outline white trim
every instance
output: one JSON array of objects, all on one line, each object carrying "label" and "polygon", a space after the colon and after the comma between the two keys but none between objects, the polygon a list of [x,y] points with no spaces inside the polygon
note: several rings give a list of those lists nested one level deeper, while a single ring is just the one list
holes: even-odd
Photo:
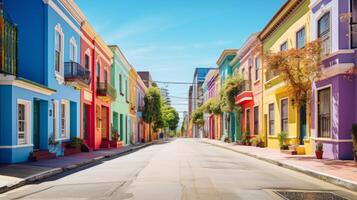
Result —
[{"label": "white trim", "polygon": [[316,20],[316,38],[319,39],[319,22],[322,17],[326,14],[329,13],[329,21],[330,29],[329,33],[330,47],[330,53],[329,51],[327,55],[322,55],[322,60],[324,60],[331,54],[333,50],[332,46],[333,36],[332,21],[331,16],[332,18],[332,12],[331,8],[325,9],[327,10],[322,9],[320,14],[316,16],[315,20]]},{"label": "white trim", "polygon": [[325,85],[315,89],[314,95],[315,95],[314,103],[315,113],[315,131],[316,137],[309,137],[312,138],[319,138],[318,135],[319,134],[318,131],[318,91],[325,89],[330,88],[330,138],[324,138],[327,139],[332,139],[333,132],[332,134],[333,128],[333,116],[333,89],[332,84],[328,84],[326,85]]},{"label": "white trim", "polygon": [[[55,27],[55,30],[54,35],[55,33],[54,40],[54,47],[53,52],[54,50],[54,61],[53,65],[55,74],[55,77],[60,84],[64,83],[64,34],[61,26],[58,22]],[[60,41],[62,43],[58,44],[60,45],[60,61],[59,72],[55,70],[56,62],[56,36],[57,32],[61,38]]]},{"label": "white trim", "polygon": [[297,45],[298,40],[296,39],[298,39],[297,36],[298,32],[302,31],[304,28],[304,34],[305,32],[304,37],[304,47],[306,46],[307,42],[307,37],[306,28],[306,24],[302,25],[295,33],[295,46],[296,50],[298,48]]},{"label": "white trim", "polygon": [[14,79],[12,80],[0,80],[0,85],[9,85],[14,86],[31,91],[41,94],[49,96],[57,92],[47,89],[43,88],[33,84],[19,80]]},{"label": "white trim", "polygon": [[288,129],[286,133],[289,135],[289,97],[283,97],[285,98],[280,98],[279,101],[280,111],[279,115],[280,121],[279,119],[280,123],[280,132],[283,132],[282,127],[283,123],[282,125],[282,110],[283,112],[282,106],[282,102],[283,100],[287,100],[287,106],[288,106],[287,110],[288,114],[287,112],[288,120]]},{"label": "white trim", "polygon": [[63,139],[61,140],[69,139],[70,137],[70,104],[68,100],[62,99],[61,102],[61,109],[60,120],[62,120],[62,111],[63,113],[62,106],[64,103],[65,107],[65,131],[64,136],[63,138],[62,131],[62,121],[60,124],[60,132],[58,136],[58,139]]},{"label": "white trim", "polygon": [[353,140],[351,139],[336,139],[326,138],[314,137],[310,137],[310,139],[318,141],[334,142],[342,143],[343,142],[353,142]]},{"label": "white trim", "polygon": [[111,56],[103,56],[105,55],[101,52],[100,48],[94,48],[95,52],[96,52],[100,55],[101,59],[102,59],[109,65],[113,64],[112,63],[111,59],[112,61],[111,57],[110,60],[109,60],[105,57],[109,57]]},{"label": "white trim", "polygon": [[[58,138],[59,134],[57,133],[59,133],[58,129],[59,131],[59,122],[58,124],[59,117],[58,113],[59,109],[59,104],[58,100],[53,100],[52,114],[53,116],[52,115],[53,123],[54,123],[53,126],[53,134],[55,141]],[[53,119],[54,118],[56,119]]]},{"label": "white trim", "polygon": [[8,145],[0,146],[0,149],[10,149],[19,148],[32,147],[35,145],[31,144],[25,144],[23,145],[10,145],[12,146]]},{"label": "white trim", "polygon": [[87,43],[87,45],[93,49],[94,48],[94,44],[83,34],[81,38]]},{"label": "white trim", "polygon": [[[31,115],[32,111],[31,106],[31,101],[26,100],[22,99],[17,99],[16,112],[16,131],[17,135],[16,139],[17,141],[17,145],[27,145],[33,143],[31,142],[32,136],[32,124]],[[24,105],[25,109],[25,128],[24,139],[24,143],[20,143],[19,141],[18,130],[18,105],[20,104]]]},{"label": "white trim", "polygon": [[74,48],[74,52],[73,51],[72,53],[74,53],[74,57],[74,59],[70,61],[77,62],[78,62],[78,52],[77,52],[78,50],[76,41],[74,37],[72,36],[69,42],[69,49],[70,47],[69,53],[70,53],[69,57],[73,56],[73,55],[71,55],[71,51],[72,45]]},{"label": "white trim", "polygon": [[49,7],[51,7],[62,19],[66,21],[69,26],[79,35],[81,36],[82,34],[79,28],[73,23],[71,19],[69,19],[63,11],[51,0],[43,0],[43,3],[49,5]]}]

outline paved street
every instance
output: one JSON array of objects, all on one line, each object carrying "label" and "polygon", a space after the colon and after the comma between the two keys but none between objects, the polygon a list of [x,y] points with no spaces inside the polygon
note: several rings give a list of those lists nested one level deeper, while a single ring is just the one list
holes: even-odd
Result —
[{"label": "paved street", "polygon": [[174,199],[200,199],[204,200],[215,199],[277,199],[272,190],[276,189],[322,191],[331,191],[347,199],[357,199],[356,193],[350,192],[344,189],[308,176],[230,151],[209,145],[193,139],[178,139],[167,143],[153,145],[130,154],[109,160],[101,163],[50,179],[38,184],[28,185],[1,195],[0,199],[155,199],[169,200]]}]

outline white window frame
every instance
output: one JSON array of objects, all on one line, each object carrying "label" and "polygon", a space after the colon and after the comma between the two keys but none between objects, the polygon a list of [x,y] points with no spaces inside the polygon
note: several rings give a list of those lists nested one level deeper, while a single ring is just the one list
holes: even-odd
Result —
[{"label": "white window frame", "polygon": [[[70,41],[69,42],[69,55],[70,61],[77,62],[78,58],[77,60],[77,45],[76,41],[74,37],[71,37]],[[72,51],[72,46],[74,51],[73,53]],[[70,58],[73,56],[73,59]]]},{"label": "white window frame", "polygon": [[[57,24],[55,27],[54,47],[54,66],[55,76],[59,83],[63,83],[64,81],[64,34],[62,28],[60,24]],[[60,64],[59,68],[60,72],[56,71],[55,67],[56,63],[55,64],[56,58],[56,46],[55,48],[56,40],[56,36],[57,32],[61,38],[60,47],[61,52],[60,57]]]},{"label": "white window frame", "polygon": [[[17,101],[16,112],[17,110],[16,118],[17,126],[16,124],[17,130],[17,144],[20,145],[26,145],[31,144],[32,127],[31,126],[31,101],[20,99],[18,99]],[[18,105],[20,104],[25,106],[25,123],[24,140],[22,141],[20,141],[19,136],[18,115]]]},{"label": "white window frame", "polygon": [[332,39],[333,41],[332,34],[333,34],[332,27],[332,18],[331,20],[332,14],[332,10],[330,9],[326,9],[328,10],[325,10],[319,15],[318,16],[316,19],[316,38],[319,39],[320,39],[319,36],[319,24],[320,18],[321,20],[324,15],[325,17],[325,14],[329,13],[329,23],[330,27],[329,36],[329,45],[330,47],[329,52],[321,52],[326,54],[322,56],[325,57],[332,53]]},{"label": "white window frame", "polygon": [[[276,108],[274,107],[276,107],[274,103],[269,103],[268,106],[268,126],[269,124],[268,133],[269,131],[268,135],[271,136],[275,135],[276,131],[275,126],[276,121],[275,118],[275,114]],[[273,105],[273,115],[271,119],[270,112],[270,105]],[[270,122],[272,118],[273,120],[273,129],[274,129],[272,134],[271,131],[271,126]]]},{"label": "white window frame", "polygon": [[[315,99],[315,103],[314,101],[315,107],[315,126],[316,134],[315,138],[320,139],[332,139],[333,131],[333,118],[332,116],[334,115],[333,102],[333,89],[332,84],[329,84],[324,86],[316,88],[315,93],[314,91]],[[318,91],[325,89],[328,89],[326,88],[330,88],[330,132],[330,136],[329,138],[323,137],[319,137],[318,128]]]},{"label": "white window frame", "polygon": [[283,98],[281,98],[279,104],[280,102],[280,111],[279,115],[280,121],[279,119],[280,123],[280,131],[282,132],[285,130],[282,130],[283,125],[282,122],[282,114],[283,110],[282,103],[283,100],[287,100],[287,117],[288,125],[288,129],[286,133],[289,135],[289,98],[287,97]]},{"label": "white window frame", "polygon": [[[91,63],[92,65],[91,61],[91,57],[90,50],[88,47],[86,51],[85,50],[85,55],[87,55],[89,59],[89,63],[88,70],[91,71],[91,66],[92,68]],[[83,64],[84,66],[82,67],[85,67],[84,63],[85,65],[85,61],[84,59]],[[85,60],[85,57],[84,58]]]},{"label": "white window frame", "polygon": [[[63,100],[62,98],[61,103],[61,118],[60,116],[61,122],[61,131],[59,135],[59,138],[63,140],[64,139],[69,139],[70,133],[70,104],[68,100]],[[65,119],[64,117],[65,122],[64,129],[62,126],[62,115],[63,111],[62,109],[62,105],[65,105]]]},{"label": "white window frame", "polygon": [[[256,56],[254,59],[255,76],[255,81],[259,81],[260,80],[260,76],[259,72],[261,67],[261,61],[259,56]],[[257,69],[257,60],[259,61],[259,65]]]},{"label": "white window frame", "polygon": [[[259,127],[260,129],[259,123],[260,125],[259,109],[259,105],[255,105],[253,108],[253,126],[254,128],[253,135],[259,135],[260,132]],[[255,129],[255,108],[258,108],[258,127],[257,134],[255,134],[256,130]]]},{"label": "white window frame", "polygon": [[58,115],[59,108],[58,105],[59,107],[58,103],[59,104],[57,100],[53,100],[53,106],[52,110],[53,116],[53,136],[55,140],[59,139],[58,128],[59,127],[58,124],[58,118],[59,120]]},{"label": "white window frame", "polygon": [[298,47],[298,33],[302,31],[303,29],[304,31],[304,46],[300,48],[304,48],[306,45],[307,40],[306,36],[307,36],[306,30],[306,26],[304,25],[295,32],[295,44],[297,49]]}]

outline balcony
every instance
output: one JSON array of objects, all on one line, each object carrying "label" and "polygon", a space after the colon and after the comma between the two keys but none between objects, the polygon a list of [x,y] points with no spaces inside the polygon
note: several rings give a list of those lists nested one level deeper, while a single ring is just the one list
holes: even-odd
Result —
[{"label": "balcony", "polygon": [[65,62],[64,69],[64,75],[66,83],[74,86],[75,87],[89,87],[89,86],[91,82],[90,71],[82,66],[78,63],[74,62]]},{"label": "balcony", "polygon": [[5,74],[12,75],[16,76],[18,71],[17,54],[17,26],[6,19],[5,19],[4,15],[0,15],[0,35],[1,33],[0,40],[0,73]]},{"label": "balcony", "polygon": [[114,101],[116,99],[117,95],[115,88],[108,83],[106,82],[102,83],[98,82],[97,85],[97,96],[101,97],[105,100],[110,100]]},{"label": "balcony", "polygon": [[237,105],[241,105],[246,103],[250,101],[253,101],[253,94],[251,85],[251,81],[244,81],[242,85],[240,87],[240,92],[235,98],[235,104]]}]

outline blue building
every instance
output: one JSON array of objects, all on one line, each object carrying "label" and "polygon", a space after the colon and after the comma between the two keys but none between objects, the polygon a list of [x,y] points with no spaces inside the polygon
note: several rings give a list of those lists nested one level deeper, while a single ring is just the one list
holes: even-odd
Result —
[{"label": "blue building", "polygon": [[[232,76],[233,72],[233,66],[229,65],[234,58],[238,50],[239,49],[227,49],[222,52],[222,53],[216,63],[219,69],[221,88],[223,88],[226,79],[227,79]],[[224,112],[226,113],[222,113],[221,120],[222,118],[222,130],[223,132],[222,137],[223,139],[228,137],[230,142],[234,142],[236,137],[235,135],[236,129],[236,114],[233,112],[228,113]]]},{"label": "blue building", "polygon": [[84,18],[72,0],[2,0],[2,7],[5,14],[17,27],[16,37],[18,46],[16,54],[16,72],[9,76],[2,75],[1,79],[0,104],[1,112],[0,153],[0,162],[13,163],[26,161],[32,152],[31,156],[60,156],[64,154],[64,144],[69,141],[71,137],[79,137],[80,131],[79,117],[80,109],[80,80],[85,78],[80,72],[81,67],[79,63],[80,47],[80,23]]}]

